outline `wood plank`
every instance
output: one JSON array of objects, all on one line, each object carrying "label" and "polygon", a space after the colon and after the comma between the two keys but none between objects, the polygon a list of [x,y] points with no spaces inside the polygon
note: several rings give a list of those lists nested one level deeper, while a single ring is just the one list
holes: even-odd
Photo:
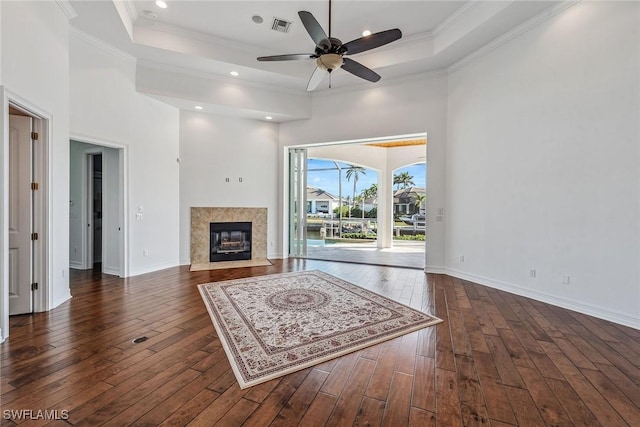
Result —
[{"label": "wood plank", "polygon": [[416,370],[414,378],[413,391],[413,396],[412,405],[418,408],[433,412],[436,410],[435,401],[436,392],[435,387],[435,359],[418,356],[416,360]]},{"label": "wood plank", "polygon": [[[409,423],[409,427],[436,427],[436,414],[432,412],[421,409],[420,408],[412,407],[411,409]],[[369,425],[375,425],[374,423]]]},{"label": "wood plank", "polygon": [[483,397],[480,385],[473,361],[472,357],[461,355],[455,355],[456,361],[459,396],[463,423],[466,426],[478,426],[489,423],[489,417],[485,401]]},{"label": "wood plank", "polygon": [[413,377],[399,372],[394,373],[389,393],[387,408],[386,406],[382,421],[382,426],[392,427],[404,425],[408,425],[411,406],[411,394]]},{"label": "wood plank", "polygon": [[385,401],[386,400],[393,375],[393,371],[397,357],[398,351],[398,345],[385,345],[381,350],[378,361],[366,391],[365,396],[375,399]]},{"label": "wood plank", "polygon": [[358,361],[351,375],[348,380],[344,391],[334,406],[331,416],[328,420],[327,424],[333,426],[351,426],[354,422],[359,410],[365,391],[374,371],[375,363],[368,359],[358,359]]},{"label": "wood plank", "polygon": [[[220,396],[220,394],[207,389],[203,389],[196,396],[185,403],[174,413],[163,421],[159,426],[162,427],[176,427],[185,426]],[[152,424],[140,424],[143,425],[152,426]]]},{"label": "wood plank", "polygon": [[605,376],[602,372],[585,369],[580,369],[583,374],[593,385],[626,422],[632,425],[640,421],[640,408],[637,406],[640,405],[640,393],[636,395],[636,402],[635,404],[626,396],[622,393],[618,387]]},{"label": "wood plank", "polygon": [[557,398],[559,402],[572,421],[572,425],[579,426],[601,426],[597,419],[585,404],[583,400],[579,397],[571,386],[565,381],[550,379],[545,379],[546,382]]},{"label": "wood plank", "polygon": [[312,369],[309,374],[287,402],[287,403],[277,415],[275,419],[270,425],[273,427],[279,426],[283,427],[297,425],[302,418],[314,399],[329,374],[320,370]]},{"label": "wood plank", "polygon": [[312,369],[308,368],[285,376],[282,379],[269,395],[259,406],[246,421],[243,425],[247,427],[252,426],[258,427],[267,425],[271,423],[286,404],[289,399],[303,382]]},{"label": "wood plank", "polygon": [[518,370],[526,385],[530,395],[538,409],[539,413],[547,425],[571,425],[572,422],[540,374],[534,369],[523,367],[517,367]]},{"label": "wood plank", "polygon": [[325,426],[328,419],[332,412],[337,400],[335,396],[320,392],[313,401],[299,424],[306,427],[306,426],[313,427]]},{"label": "wood plank", "polygon": [[332,394],[337,396],[340,395],[358,360],[361,352],[354,352],[337,359],[337,363],[329,375],[324,384],[321,391],[325,393]]},{"label": "wood plank", "polygon": [[495,365],[495,362],[491,355],[481,352],[474,352],[474,363],[482,388],[489,416],[492,420],[496,420],[515,425],[517,421],[514,414],[509,400],[507,394],[510,387],[504,385],[500,379],[500,375]]},{"label": "wood plank", "polygon": [[610,426],[622,426],[627,425],[620,416],[591,384],[571,361],[554,343],[540,343],[545,351],[563,374],[568,382],[578,395],[587,405],[589,409],[603,425]]},{"label": "wood plank", "polygon": [[526,390],[514,387],[510,387],[507,395],[510,401],[512,408],[517,419],[517,425],[522,426],[541,426],[545,425],[543,420],[529,392]]},{"label": "wood plank", "polygon": [[377,426],[381,425],[386,403],[372,398],[364,397],[357,415],[353,424],[354,427],[365,426]]},{"label": "wood plank", "polygon": [[488,336],[486,338],[497,369],[503,384],[521,388],[526,388],[517,370],[509,352],[500,337]]},{"label": "wood plank", "polygon": [[436,412],[438,419],[438,424],[449,426],[458,426],[462,425],[462,416],[458,396],[458,389],[456,375],[455,373],[444,369],[436,368]]}]

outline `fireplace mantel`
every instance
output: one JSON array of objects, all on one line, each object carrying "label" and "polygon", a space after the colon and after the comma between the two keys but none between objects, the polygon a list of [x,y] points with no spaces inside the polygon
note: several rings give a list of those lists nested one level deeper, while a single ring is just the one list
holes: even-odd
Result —
[{"label": "fireplace mantel", "polygon": [[191,264],[209,264],[210,248],[209,242],[210,236],[210,223],[215,222],[252,222],[252,251],[251,260],[267,260],[267,208],[215,207],[191,207],[191,244],[190,248]]}]

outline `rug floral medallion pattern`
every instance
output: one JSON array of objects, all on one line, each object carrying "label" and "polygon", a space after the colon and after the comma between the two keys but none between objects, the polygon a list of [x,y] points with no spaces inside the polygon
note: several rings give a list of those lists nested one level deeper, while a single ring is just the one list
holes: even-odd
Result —
[{"label": "rug floral medallion pattern", "polygon": [[263,276],[199,285],[199,289],[241,388],[245,388],[402,335],[441,322],[438,318],[414,309],[320,271],[308,271]]}]

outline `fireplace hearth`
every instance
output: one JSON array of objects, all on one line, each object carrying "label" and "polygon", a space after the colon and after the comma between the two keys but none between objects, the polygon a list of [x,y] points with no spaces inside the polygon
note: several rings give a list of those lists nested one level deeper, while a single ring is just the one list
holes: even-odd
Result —
[{"label": "fireplace hearth", "polygon": [[243,260],[251,260],[252,222],[210,222],[210,262],[232,261]]}]

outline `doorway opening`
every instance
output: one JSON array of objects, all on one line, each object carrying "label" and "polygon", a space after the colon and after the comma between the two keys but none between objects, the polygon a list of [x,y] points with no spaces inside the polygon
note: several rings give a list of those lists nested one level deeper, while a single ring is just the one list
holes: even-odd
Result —
[{"label": "doorway opening", "polygon": [[87,178],[88,190],[88,216],[90,220],[87,245],[88,251],[87,257],[88,265],[92,269],[102,272],[102,255],[103,257],[102,244],[103,190],[102,179],[102,153],[98,154],[87,154],[88,174]]},{"label": "doorway opening", "polygon": [[69,237],[69,267],[76,270],[91,270],[95,274],[107,274],[125,277],[124,234],[125,221],[124,214],[125,193],[124,182],[124,148],[97,144],[74,140],[70,140],[70,188]]},{"label": "doorway opening", "polygon": [[[419,215],[425,211],[426,173],[426,133],[393,137],[328,143],[289,147],[288,182],[289,193],[288,210],[288,255],[294,257],[310,258],[424,269],[426,264],[426,242],[424,231],[427,219]],[[421,174],[409,175],[422,189],[414,188],[407,200],[401,200],[417,215],[415,223],[404,223],[396,213],[396,199],[393,187],[397,181],[396,172],[417,165],[423,169]],[[338,171],[344,168],[345,181],[336,185],[338,196],[331,200],[325,187],[331,185],[312,175],[314,168],[309,161],[334,162]],[[309,229],[314,221],[322,221],[323,225],[337,223],[338,239],[333,239],[336,233],[329,235],[327,226],[319,228],[320,241],[309,241],[314,235]],[[355,230],[345,229],[344,217],[350,219]],[[321,209],[327,203],[328,212],[319,213],[319,202]],[[349,189],[345,192],[340,191],[340,185]],[[372,239],[368,244],[362,244],[362,240]],[[356,171],[361,171],[361,175],[357,181]],[[346,172],[351,172],[350,180],[346,176]],[[339,207],[332,209],[331,202]]]}]

